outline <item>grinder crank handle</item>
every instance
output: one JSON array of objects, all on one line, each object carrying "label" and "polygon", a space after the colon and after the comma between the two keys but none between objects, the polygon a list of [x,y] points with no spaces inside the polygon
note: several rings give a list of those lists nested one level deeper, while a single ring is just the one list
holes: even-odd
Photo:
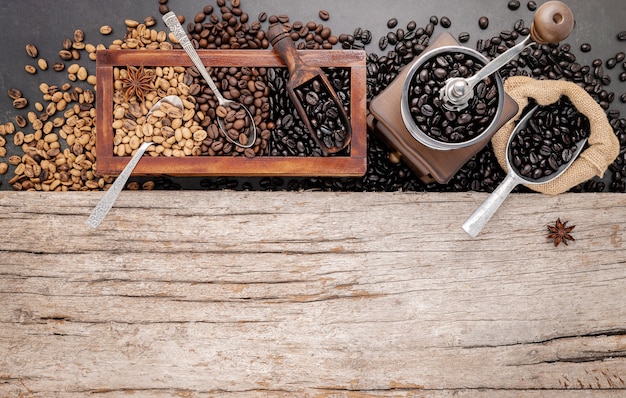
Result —
[{"label": "grinder crank handle", "polygon": [[530,35],[524,40],[487,64],[473,76],[467,79],[467,85],[472,88],[480,81],[494,73],[518,55],[527,46],[534,42],[538,44],[554,43],[555,44],[560,42],[569,36],[573,29],[574,25],[574,18],[572,12],[567,5],[559,1],[548,1],[539,7],[532,22],[530,30]]},{"label": "grinder crank handle", "polygon": [[573,30],[575,22],[573,14],[570,8],[562,2],[553,0],[545,3],[538,8],[530,28],[530,35],[535,42],[539,44],[558,43],[567,38]]}]

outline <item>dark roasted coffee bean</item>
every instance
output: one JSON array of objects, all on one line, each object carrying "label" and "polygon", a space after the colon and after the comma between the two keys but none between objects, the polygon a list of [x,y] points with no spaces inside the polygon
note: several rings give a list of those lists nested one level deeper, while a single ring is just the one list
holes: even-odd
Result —
[{"label": "dark roasted coffee bean", "polygon": [[617,34],[617,36],[618,40],[622,41],[626,41],[626,31],[622,31]]},{"label": "dark roasted coffee bean", "polygon": [[520,6],[520,2],[517,0],[512,0],[508,2],[508,5],[507,5],[510,10],[517,10]]},{"label": "dark roasted coffee bean", "polygon": [[612,69],[617,65],[617,61],[616,58],[611,58],[607,59],[605,64],[608,69]]},{"label": "dark roasted coffee bean", "polygon": [[626,53],[622,52],[618,52],[614,57],[618,63],[619,63],[623,62],[626,57]]},{"label": "dark roasted coffee bean", "polygon": [[527,6],[528,10],[533,11],[535,11],[537,8],[537,6],[536,2],[531,0],[532,1],[528,1]]},{"label": "dark roasted coffee bean", "polygon": [[581,43],[580,50],[585,53],[590,52],[592,48],[590,44],[588,43],[583,43],[582,45]]},{"label": "dark roasted coffee bean", "polygon": [[458,35],[458,39],[460,43],[464,43],[470,40],[470,34],[467,32],[463,32]]},{"label": "dark roasted coffee bean", "polygon": [[398,23],[398,22],[397,18],[392,18],[387,21],[387,27],[390,29],[392,29],[396,27]]},{"label": "dark roasted coffee bean", "polygon": [[440,23],[441,27],[446,28],[450,28],[452,24],[452,23],[449,17],[443,16],[442,18],[441,16]]},{"label": "dark roasted coffee bean", "polygon": [[433,25],[437,25],[439,23],[439,19],[438,17],[433,15],[433,16],[430,17],[429,22],[433,24]]},{"label": "dark roasted coffee bean", "polygon": [[388,42],[388,40],[386,36],[382,36],[379,40],[379,42],[378,44],[381,51],[383,51],[387,48]]},{"label": "dark roasted coffee bean", "polygon": [[489,24],[489,19],[485,16],[479,17],[478,24],[480,28],[480,29],[484,30],[488,28]]}]

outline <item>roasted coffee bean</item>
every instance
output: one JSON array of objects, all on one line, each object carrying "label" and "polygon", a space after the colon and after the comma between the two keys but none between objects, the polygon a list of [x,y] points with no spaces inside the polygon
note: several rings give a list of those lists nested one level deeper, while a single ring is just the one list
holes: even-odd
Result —
[{"label": "roasted coffee bean", "polygon": [[13,107],[17,109],[21,109],[25,108],[28,104],[28,100],[27,99],[22,97],[23,98],[18,98],[13,100]]},{"label": "roasted coffee bean", "polygon": [[443,16],[440,20],[440,25],[444,28],[450,28],[452,24],[452,23],[449,17]]},{"label": "roasted coffee bean", "polygon": [[592,48],[590,44],[588,43],[584,43],[580,45],[580,50],[585,53],[591,51]]},{"label": "roasted coffee bean", "polygon": [[38,54],[38,51],[35,45],[28,43],[25,48],[27,53],[29,57],[33,58],[37,58]]},{"label": "roasted coffee bean", "polygon": [[23,97],[22,91],[16,88],[10,88],[8,91],[8,95],[11,99],[15,100]]},{"label": "roasted coffee bean", "polygon": [[467,32],[463,32],[459,34],[458,39],[460,43],[464,43],[468,42],[470,38],[470,34]]},{"label": "roasted coffee bean", "polygon": [[387,27],[390,29],[392,29],[396,27],[398,23],[398,22],[397,18],[392,18],[387,21]]},{"label": "roasted coffee bean", "polygon": [[536,2],[531,0],[532,1],[528,1],[527,6],[527,7],[529,11],[535,11],[537,9],[537,5]]},{"label": "roasted coffee bean", "polygon": [[84,32],[80,29],[78,29],[74,31],[73,37],[75,42],[83,42],[85,37]]},{"label": "roasted coffee bean", "polygon": [[328,11],[324,10],[320,10],[319,12],[319,16],[323,21],[327,21],[330,17],[330,15]]},{"label": "roasted coffee bean", "polygon": [[483,16],[479,18],[478,23],[480,29],[484,30],[488,28],[489,24],[489,19],[485,16]]},{"label": "roasted coffee bean", "polygon": [[520,6],[520,2],[517,0],[512,0],[508,2],[508,5],[507,5],[510,10],[517,10]]},{"label": "roasted coffee bean", "polygon": [[607,59],[605,64],[608,69],[612,69],[616,66],[618,61],[617,62],[616,58],[610,58],[608,59]]},{"label": "roasted coffee bean", "polygon": [[388,42],[387,36],[383,36],[379,39],[379,43],[378,44],[381,51],[383,51],[387,48]]}]

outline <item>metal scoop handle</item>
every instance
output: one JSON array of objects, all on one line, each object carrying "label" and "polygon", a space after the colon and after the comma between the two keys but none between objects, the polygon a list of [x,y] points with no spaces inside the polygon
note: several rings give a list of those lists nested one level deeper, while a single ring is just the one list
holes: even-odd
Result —
[{"label": "metal scoop handle", "polygon": [[[163,15],[162,19],[177,39],[210,88],[221,106],[229,106],[238,102],[224,98],[206,69],[199,56],[180,23],[175,13],[171,11]],[[243,148],[249,148],[255,145],[256,141],[256,125],[253,117],[246,106],[239,104],[246,112],[250,120],[252,132],[250,138],[246,144],[242,144],[232,139],[225,130],[223,120],[218,117],[218,124],[224,135],[227,140],[232,143]]]},{"label": "metal scoop handle", "polygon": [[161,17],[165,23],[177,39],[207,83],[217,99],[219,104],[224,106],[228,101],[222,95],[208,73],[199,56],[180,23],[175,13],[171,11]]},{"label": "metal scoop handle", "polygon": [[474,212],[465,222],[461,227],[472,237],[476,237],[496,212],[512,190],[518,185],[524,181],[512,172],[507,174],[507,175],[503,181],[487,198]]},{"label": "metal scoop handle", "polygon": [[151,142],[144,142],[138,149],[135,154],[116,179],[110,188],[106,192],[94,209],[88,219],[87,224],[93,228],[97,228],[101,223],[109,212],[120,193],[123,189],[128,179],[147,148],[154,144]]}]

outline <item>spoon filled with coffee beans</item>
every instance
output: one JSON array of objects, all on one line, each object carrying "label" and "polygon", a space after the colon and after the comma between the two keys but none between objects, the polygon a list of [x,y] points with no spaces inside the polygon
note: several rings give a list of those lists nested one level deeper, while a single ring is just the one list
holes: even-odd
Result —
[{"label": "spoon filled with coffee beans", "polygon": [[571,104],[567,98],[563,97],[556,105],[544,107],[534,106],[521,118],[510,136],[507,145],[506,162],[507,174],[504,180],[461,226],[471,237],[476,237],[491,218],[513,189],[519,184],[530,185],[543,184],[552,181],[563,174],[577,158],[585,146],[589,132],[589,122],[586,116],[579,113]]},{"label": "spoon filled with coffee beans", "polygon": [[232,100],[225,98],[218,89],[180,23],[177,16],[174,12],[169,12],[161,17],[192,61],[212,91],[218,102],[218,106],[216,110],[216,115],[219,127],[227,140],[233,144],[243,148],[250,148],[254,146],[256,142],[257,131],[253,116],[250,112],[244,105]]}]

